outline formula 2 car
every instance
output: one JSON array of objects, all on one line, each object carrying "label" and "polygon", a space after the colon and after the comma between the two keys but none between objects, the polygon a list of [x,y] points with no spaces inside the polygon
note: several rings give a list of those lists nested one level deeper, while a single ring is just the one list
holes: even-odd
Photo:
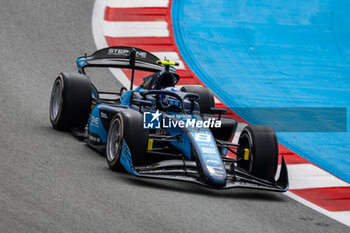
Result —
[{"label": "formula 2 car", "polygon": [[[224,116],[226,109],[215,108],[213,93],[207,88],[198,86],[183,86],[180,90],[175,87],[180,78],[175,70],[176,62],[162,61],[151,53],[137,48],[120,46],[105,48],[97,51],[90,56],[85,56],[77,58],[78,73],[60,73],[53,85],[50,103],[50,120],[54,128],[58,130],[70,130],[85,140],[90,146],[106,153],[107,163],[112,170],[124,170],[138,177],[171,179],[192,182],[212,188],[233,188],[237,187],[261,189],[282,192],[288,190],[288,177],[286,164],[282,156],[280,173],[276,181],[275,177],[278,164],[278,143],[274,130],[268,126],[252,125],[245,127],[239,137],[238,145],[230,142],[236,132],[237,122],[233,119]],[[129,91],[124,87],[116,93],[98,91],[83,70],[87,67],[101,67],[131,69],[132,76]],[[134,74],[135,70],[152,72],[152,75],[145,77],[143,83],[133,91]],[[116,98],[101,98],[102,95],[118,96]]]}]

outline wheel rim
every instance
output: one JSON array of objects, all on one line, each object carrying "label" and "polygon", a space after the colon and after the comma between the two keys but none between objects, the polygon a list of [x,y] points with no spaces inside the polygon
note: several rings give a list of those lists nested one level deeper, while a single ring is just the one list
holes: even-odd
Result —
[{"label": "wheel rim", "polygon": [[51,96],[50,105],[50,116],[52,121],[55,121],[57,118],[59,114],[62,100],[62,84],[61,79],[57,79],[54,84]]},{"label": "wheel rim", "polygon": [[112,161],[119,157],[119,152],[121,148],[121,144],[122,132],[121,122],[119,118],[117,118],[113,123],[113,124],[109,132],[109,134],[107,146],[107,157],[109,161]]},{"label": "wheel rim", "polygon": [[[242,168],[246,169],[247,171],[251,173],[252,169],[252,165],[254,158],[252,151],[252,142],[251,137],[248,132],[243,132],[239,140],[239,145],[243,148],[245,148],[249,149],[250,152],[249,159],[248,161],[241,161],[240,163]],[[242,153],[244,153],[243,150]]]}]

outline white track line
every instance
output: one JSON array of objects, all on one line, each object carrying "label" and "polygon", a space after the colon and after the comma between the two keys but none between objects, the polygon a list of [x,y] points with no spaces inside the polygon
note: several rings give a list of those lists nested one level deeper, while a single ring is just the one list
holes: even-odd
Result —
[{"label": "white track line", "polygon": [[107,47],[107,43],[104,36],[104,20],[105,8],[105,4],[106,0],[96,0],[93,8],[92,19],[92,30],[95,43],[97,47],[97,49],[101,49]]},{"label": "white track line", "polygon": [[290,189],[296,189],[315,188],[330,187],[349,186],[348,183],[341,180],[318,167],[312,164],[288,164],[288,170]]},{"label": "white track line", "polygon": [[163,21],[155,21],[147,22],[143,21],[121,22],[114,22],[104,21],[103,26],[105,36],[114,37],[168,37],[169,35],[168,26],[167,22]]},{"label": "white track line", "polygon": [[346,225],[350,226],[350,211],[339,211],[335,212],[331,212],[331,214],[336,216],[337,218],[342,219],[343,223]]},{"label": "white track line", "polygon": [[169,0],[109,0],[107,4],[108,7],[118,8],[122,8],[141,7],[168,7]]},{"label": "white track line", "polygon": [[237,128],[233,138],[232,141],[233,144],[238,144],[239,138],[242,131],[247,125],[246,123],[242,122],[238,122]]},{"label": "white track line", "polygon": [[214,96],[214,99],[215,103],[222,103],[218,98]]}]

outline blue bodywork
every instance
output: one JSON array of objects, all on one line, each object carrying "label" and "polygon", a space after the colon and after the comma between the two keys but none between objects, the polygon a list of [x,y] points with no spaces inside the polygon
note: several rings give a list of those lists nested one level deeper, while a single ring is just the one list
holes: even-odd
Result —
[{"label": "blue bodywork", "polygon": [[[176,146],[182,151],[187,158],[191,159],[191,149],[193,148],[196,154],[197,159],[200,164],[204,174],[209,180],[211,182],[217,185],[224,185],[226,178],[226,172],[218,149],[214,138],[209,128],[204,128],[190,127],[182,129],[178,127],[176,128],[169,128],[168,130],[172,136],[179,132],[184,131],[182,135],[181,141],[173,143]],[[175,115],[177,119],[181,120],[192,119],[199,120],[203,119],[198,115]]]},{"label": "blue bodywork", "polygon": [[95,106],[91,112],[88,125],[88,131],[98,136],[96,139],[98,143],[100,139],[101,144],[102,143],[106,143],[107,139],[107,131],[104,127],[100,116],[100,107],[102,106],[101,104],[96,106]]},{"label": "blue bodywork", "polygon": [[[209,128],[202,128],[190,127],[186,128],[174,127],[170,127],[165,130],[171,135],[181,134],[181,140],[169,142],[180,151],[190,160],[196,160],[200,166],[207,181],[208,182],[214,185],[221,186],[225,184],[226,178],[226,172],[218,149],[214,138]],[[92,109],[88,124],[89,142],[93,144],[98,143],[102,145],[107,142],[108,130],[108,125],[102,121],[104,121],[102,117],[107,118],[113,118],[116,112],[125,110],[119,106],[112,106],[103,104],[99,104]],[[123,139],[121,159],[121,163],[127,171],[134,175],[139,175],[135,170],[131,169],[133,167],[131,158],[132,156],[127,144]],[[201,116],[198,114],[181,114],[167,113],[162,115],[174,121],[190,119],[194,119],[195,121],[202,120]],[[138,107],[130,105],[130,99],[134,92],[140,92],[145,91],[141,88],[136,89],[138,90],[125,92],[121,97],[121,105],[123,105],[129,110],[133,110],[138,111]],[[198,104],[194,104],[197,106],[194,108],[198,110]],[[111,119],[106,120],[110,121]]]},{"label": "blue bodywork", "polygon": [[136,172],[133,167],[132,159],[130,150],[127,144],[123,138],[122,143],[122,145],[120,161],[122,165],[126,170],[127,171],[132,174],[138,176],[142,176]]},{"label": "blue bodywork", "polygon": [[82,68],[88,64],[88,63],[85,57],[80,57],[76,60],[76,64],[78,68],[78,72],[81,73],[82,73]]},{"label": "blue bodywork", "polygon": [[[133,93],[133,90],[129,90],[129,91],[124,92],[121,96],[120,104],[122,105],[129,106],[131,105],[130,101],[132,93]],[[139,87],[137,87],[134,91],[140,92],[144,90],[143,88]]]}]

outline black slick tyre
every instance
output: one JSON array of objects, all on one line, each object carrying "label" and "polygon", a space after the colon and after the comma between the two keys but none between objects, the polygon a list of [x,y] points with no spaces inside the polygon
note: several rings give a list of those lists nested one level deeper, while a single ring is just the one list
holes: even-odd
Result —
[{"label": "black slick tyre", "polygon": [[[238,166],[244,168],[248,172],[253,175],[264,180],[273,181],[276,173],[278,162],[278,144],[276,135],[274,131],[271,127],[260,125],[252,125],[244,128],[241,134],[239,139],[239,143],[240,149],[238,150],[239,158]],[[248,149],[245,154],[244,149]],[[249,149],[249,156],[247,153]]]},{"label": "black slick tyre", "polygon": [[136,165],[144,164],[146,160],[146,156],[148,139],[148,130],[143,129],[143,116],[141,113],[133,111],[118,112],[111,122],[107,138],[106,153],[107,162],[109,166],[112,170],[123,170],[120,162],[120,158],[122,151],[122,144],[124,139],[130,150],[133,164]]},{"label": "black slick tyre", "polygon": [[61,73],[56,79],[54,83],[51,95],[50,102],[50,120],[53,127],[58,130],[68,130],[72,128],[84,128],[88,120],[91,108],[92,94],[92,87],[90,79],[86,76],[81,74],[75,73]]}]

